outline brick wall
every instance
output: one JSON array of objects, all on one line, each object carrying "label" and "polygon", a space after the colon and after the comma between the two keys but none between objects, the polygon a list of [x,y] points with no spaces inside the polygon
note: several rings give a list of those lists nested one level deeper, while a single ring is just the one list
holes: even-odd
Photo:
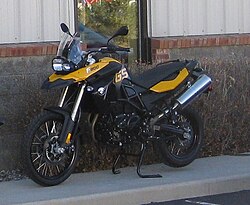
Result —
[{"label": "brick wall", "polygon": [[[0,45],[0,57],[11,57],[30,56],[38,56],[51,55],[55,55],[57,51],[58,43],[30,43],[28,44],[12,44]],[[82,49],[86,49],[86,45],[82,44]]]},{"label": "brick wall", "polygon": [[242,34],[238,35],[227,35],[207,36],[203,36],[181,37],[176,37],[156,38],[152,38],[151,41],[152,62],[154,63],[158,63],[163,62],[171,58],[171,50],[174,49],[200,48],[216,47],[229,46],[235,46],[250,45],[250,34]]},{"label": "brick wall", "polygon": [[16,44],[0,45],[0,57],[13,57],[28,56],[32,56],[51,55],[55,55],[57,50],[58,43],[43,43],[39,44],[35,43],[30,43],[32,44]]}]

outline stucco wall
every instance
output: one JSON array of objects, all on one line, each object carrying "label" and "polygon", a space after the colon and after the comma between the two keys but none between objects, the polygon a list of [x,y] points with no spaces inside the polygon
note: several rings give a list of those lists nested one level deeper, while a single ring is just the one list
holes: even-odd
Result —
[{"label": "stucco wall", "polygon": [[36,113],[40,112],[41,108],[52,103],[56,98],[53,92],[48,92],[40,89],[42,83],[52,71],[51,68],[51,60],[53,56],[47,55],[45,56],[36,56],[14,57],[10,57],[0,58],[0,116],[5,118],[5,124],[0,127],[0,170],[5,169],[14,169],[20,166],[20,148],[25,127],[29,121]]}]

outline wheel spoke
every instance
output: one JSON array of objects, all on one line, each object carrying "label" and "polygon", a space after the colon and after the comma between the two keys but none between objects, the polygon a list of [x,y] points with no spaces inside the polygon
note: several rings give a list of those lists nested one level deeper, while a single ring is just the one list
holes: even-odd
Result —
[{"label": "wheel spoke", "polygon": [[[47,137],[47,136],[50,136],[47,134],[46,130],[45,131],[43,127],[39,127],[39,128],[45,135],[42,135]],[[47,129],[45,128],[45,129]]]},{"label": "wheel spoke", "polygon": [[43,136],[40,138],[36,135],[35,134],[35,138],[41,143],[43,143],[41,139]]},{"label": "wheel spoke", "polygon": [[172,140],[171,142],[171,152],[174,153],[175,148],[175,144]]},{"label": "wheel spoke", "polygon": [[53,172],[51,166],[52,165],[48,165],[49,171],[49,176],[53,176]]},{"label": "wheel spoke", "polygon": [[45,162],[43,168],[42,173],[45,177],[46,175],[46,162]]},{"label": "wheel spoke", "polygon": [[45,162],[41,164],[39,164],[39,167],[37,169],[38,172],[40,172],[40,169],[45,166]]},{"label": "wheel spoke", "polygon": [[31,144],[35,146],[42,145],[42,143],[40,143],[34,142],[34,143]]},{"label": "wheel spoke", "polygon": [[59,174],[60,172],[60,170],[58,165],[56,165],[56,169],[58,172]]},{"label": "wheel spoke", "polygon": [[51,122],[53,123],[53,125],[50,133],[52,134],[52,133],[56,134],[57,133],[56,128],[56,122],[55,121]]},{"label": "wheel spoke", "polygon": [[46,129],[46,133],[48,137],[50,135],[49,131],[48,122],[46,122],[45,125]]},{"label": "wheel spoke", "polygon": [[38,153],[31,153],[31,155],[37,155],[37,156],[32,162],[34,163],[36,161],[40,158],[41,158],[42,155]]},{"label": "wheel spoke", "polygon": [[180,147],[177,151],[176,155],[178,156],[181,150],[181,149]]}]

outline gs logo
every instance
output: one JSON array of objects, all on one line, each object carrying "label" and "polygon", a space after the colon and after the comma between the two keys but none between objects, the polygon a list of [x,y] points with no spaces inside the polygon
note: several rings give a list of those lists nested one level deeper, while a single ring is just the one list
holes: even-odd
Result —
[{"label": "gs logo", "polygon": [[121,69],[117,74],[116,72],[115,79],[115,83],[121,82],[122,80],[129,77],[128,73],[126,69],[127,68],[125,68]]}]

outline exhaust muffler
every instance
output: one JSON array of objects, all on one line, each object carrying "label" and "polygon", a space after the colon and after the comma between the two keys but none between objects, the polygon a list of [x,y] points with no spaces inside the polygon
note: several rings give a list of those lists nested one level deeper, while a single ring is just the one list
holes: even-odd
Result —
[{"label": "exhaust muffler", "polygon": [[194,84],[190,87],[182,94],[176,99],[176,102],[173,108],[174,109],[180,108],[182,109],[189,105],[192,102],[204,92],[208,89],[211,84],[212,81],[211,78],[204,74],[200,76]]},{"label": "exhaust muffler", "polygon": [[[202,76],[201,74],[193,85],[192,85],[183,93],[176,99],[174,100],[176,101],[173,107],[167,109],[162,113],[151,119],[151,120],[150,124],[153,130],[158,130],[161,128],[158,126],[156,126],[157,128],[154,127],[155,123],[165,116],[169,114],[171,111],[172,110],[182,109],[189,105],[191,103],[204,92],[209,89],[209,85],[210,86],[212,82],[211,78],[204,74],[202,74]],[[180,131],[171,129],[168,127],[163,128],[169,130],[167,131],[172,131],[178,133]]]}]

